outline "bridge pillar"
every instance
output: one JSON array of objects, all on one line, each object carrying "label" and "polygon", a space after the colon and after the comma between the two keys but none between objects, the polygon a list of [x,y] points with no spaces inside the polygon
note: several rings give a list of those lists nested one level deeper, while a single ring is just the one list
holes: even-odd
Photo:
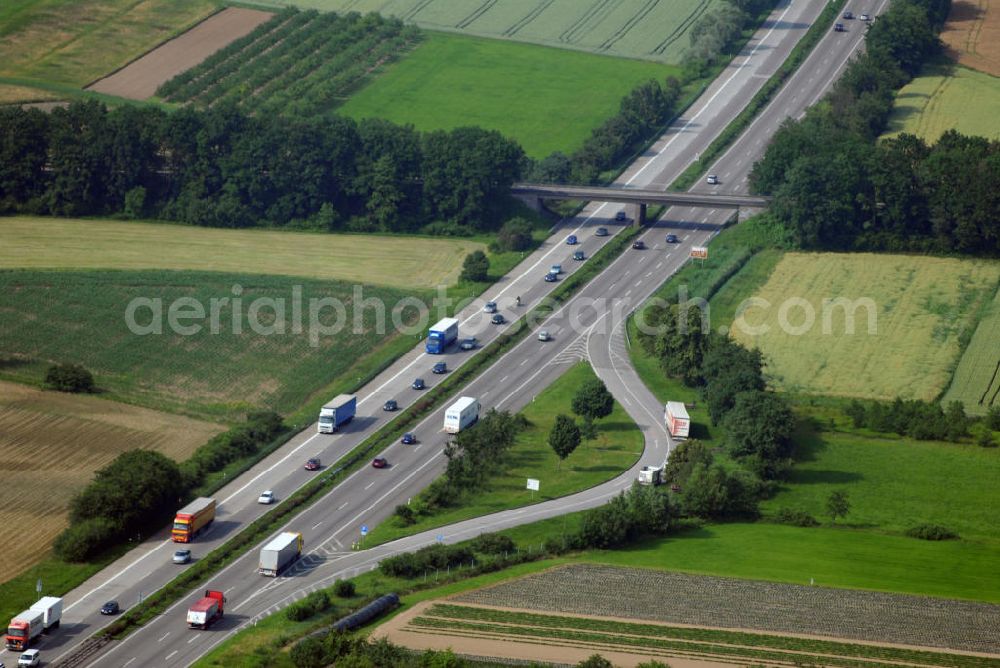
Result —
[{"label": "bridge pillar", "polygon": [[636,220],[637,225],[642,226],[646,225],[647,209],[647,205],[644,203],[640,203],[638,209],[638,214]]}]

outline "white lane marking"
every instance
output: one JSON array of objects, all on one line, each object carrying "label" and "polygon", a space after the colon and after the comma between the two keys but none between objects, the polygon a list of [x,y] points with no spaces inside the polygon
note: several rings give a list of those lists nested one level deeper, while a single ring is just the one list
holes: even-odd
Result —
[{"label": "white lane marking", "polygon": [[318,527],[324,522],[321,521],[312,526],[312,530],[314,530]]},{"label": "white lane marking", "polygon": [[506,380],[507,380],[508,376],[504,376],[500,381],[501,386]]},{"label": "white lane marking", "polygon": [[168,631],[166,634],[159,638],[157,642],[161,642],[169,636],[171,632]]},{"label": "white lane marking", "polygon": [[169,654],[165,657],[165,660],[168,661],[175,655],[178,653],[178,650],[175,650]]},{"label": "white lane marking", "polygon": [[635,283],[633,287],[639,287],[641,285],[642,281],[640,280]]},{"label": "white lane marking", "polygon": [[633,289],[634,288],[630,288],[624,295],[624,297],[628,297],[631,293]]},{"label": "white lane marking", "polygon": [[128,660],[124,665],[123,663],[123,668],[124,668],[136,660],[136,657],[132,657],[132,658]]},{"label": "white lane marking", "polygon": [[346,502],[337,508],[337,511],[339,511],[348,506],[350,502]]},{"label": "white lane marking", "polygon": [[375,481],[373,481],[363,488],[366,491],[370,488],[375,484]]},{"label": "white lane marking", "polygon": [[202,634],[194,634],[187,642],[187,644],[190,644],[203,637]]}]

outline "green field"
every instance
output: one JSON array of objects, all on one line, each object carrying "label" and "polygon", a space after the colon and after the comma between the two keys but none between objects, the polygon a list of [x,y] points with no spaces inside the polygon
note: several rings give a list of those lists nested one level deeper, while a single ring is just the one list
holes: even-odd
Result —
[{"label": "green field", "polygon": [[[354,333],[353,285],[336,281],[225,273],[149,271],[10,271],[0,272],[0,376],[17,382],[39,383],[50,362],[75,362],[91,370],[106,397],[156,408],[218,419],[235,419],[248,408],[269,407],[285,414],[299,408],[315,393],[343,375],[374,352],[380,362],[389,351],[381,350],[394,330],[387,314],[386,333],[377,332],[374,308],[362,307],[358,333]],[[346,326],[337,333],[324,334],[310,326],[310,298],[340,298],[346,306]],[[199,324],[202,331],[188,336],[174,333],[169,323],[170,304],[180,297],[194,299],[205,311],[201,319],[179,321],[181,325]],[[135,334],[126,323],[127,306],[134,298],[162,299],[162,316],[155,320],[150,307],[138,310],[134,321],[143,325],[159,320],[163,333]],[[249,316],[257,298],[284,299],[285,335],[253,326],[274,324],[273,310],[263,302],[255,320]],[[390,306],[405,296],[427,297],[418,292],[365,286],[362,298],[378,299]],[[302,294],[302,334],[295,333],[294,290]],[[231,298],[220,305],[217,332],[213,334],[210,318],[213,299]],[[238,333],[232,326],[236,295],[242,299]],[[332,327],[337,316],[327,307],[317,320]],[[420,335],[398,339],[406,348],[415,344]],[[311,344],[310,330],[316,333],[316,345]]]},{"label": "green field", "polygon": [[886,135],[893,136],[904,132],[916,135],[933,144],[946,130],[954,129],[964,134],[982,136],[993,139],[1000,139],[1000,124],[997,120],[996,109],[1000,108],[1000,78],[948,62],[926,65],[921,74],[897,93]]},{"label": "green field", "polygon": [[[561,464],[546,440],[558,414],[571,415],[572,396],[581,383],[596,376],[588,363],[580,363],[568,370],[520,412],[530,423],[518,436],[510,452],[511,462],[504,474],[491,481],[488,488],[477,492],[473,498],[467,498],[455,507],[420,518],[416,524],[405,526],[394,518],[374,528],[364,542],[367,547],[432,528],[499,511],[553,499],[592,487],[618,475],[634,463],[643,450],[643,436],[617,402],[611,415],[597,422],[599,429],[598,437],[591,441],[586,440]],[[530,477],[540,480],[540,491],[535,493],[526,490],[526,479]]]},{"label": "green field", "polygon": [[394,237],[365,235],[296,233],[283,231],[214,229],[180,225],[20,216],[0,218],[0,267],[42,269],[151,269],[246,272],[359,282],[402,288],[428,289],[457,282],[464,256],[475,250],[485,250],[485,243],[464,239]]},{"label": "green field", "polygon": [[[742,322],[734,322],[731,336],[748,347],[759,347],[764,354],[772,383],[783,390],[824,395],[887,399],[897,397],[935,400],[948,386],[962,352],[961,345],[981,305],[994,297],[1000,277],[1000,262],[870,254],[822,254],[788,253],[781,259],[764,285],[752,295],[761,302],[744,311]],[[843,308],[829,305],[825,300],[845,299],[862,306],[850,310],[856,315],[852,334]]]},{"label": "green field", "polygon": [[949,387],[944,396],[944,402],[956,400],[962,401],[968,413],[980,415],[984,414],[993,406],[1000,406],[1000,334],[1000,289],[988,307],[959,362]]},{"label": "green field", "polygon": [[[0,84],[6,78],[55,82],[82,87],[120,67],[164,41],[184,31],[216,10],[218,3],[212,0],[11,0],[0,4]],[[37,91],[25,90],[23,99],[38,99]],[[12,88],[3,91],[6,99],[20,92]]]},{"label": "green field", "polygon": [[449,129],[462,126],[477,126],[498,131],[518,141],[530,156],[540,158],[555,150],[571,153],[590,135],[591,130],[619,111],[620,99],[636,85],[651,78],[661,80],[679,72],[676,68],[654,63],[600,57],[595,55],[508,42],[431,32],[421,44],[352,97],[337,111],[355,118],[378,117],[402,124],[411,124],[421,130]]},{"label": "green field", "polygon": [[281,4],[325,10],[368,12],[373,11],[397,16],[428,29],[453,31],[482,36],[527,42],[625,57],[646,59],[677,64],[690,43],[688,30],[695,21],[715,4],[715,0],[678,0],[670,3],[644,0],[628,0],[585,2],[577,0],[398,0],[277,0]]}]

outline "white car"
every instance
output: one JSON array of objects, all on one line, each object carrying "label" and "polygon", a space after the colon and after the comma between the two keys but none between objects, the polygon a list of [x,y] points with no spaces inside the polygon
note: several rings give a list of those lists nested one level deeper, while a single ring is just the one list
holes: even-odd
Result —
[{"label": "white car", "polygon": [[707,183],[712,185],[716,185],[719,183],[717,175],[713,174],[711,174],[707,176]]},{"label": "white car", "polygon": [[40,651],[37,649],[29,649],[21,654],[18,660],[18,666],[38,666],[40,661]]},{"label": "white car", "polygon": [[551,340],[551,336],[547,330],[541,330],[538,334],[538,340],[545,342]]},{"label": "white car", "polygon": [[270,490],[266,490],[260,494],[257,501],[259,504],[263,504],[268,505],[274,502],[274,493]]},{"label": "white car", "polygon": [[870,15],[866,13],[862,13],[859,18],[862,22],[867,22],[871,20],[871,19]]}]

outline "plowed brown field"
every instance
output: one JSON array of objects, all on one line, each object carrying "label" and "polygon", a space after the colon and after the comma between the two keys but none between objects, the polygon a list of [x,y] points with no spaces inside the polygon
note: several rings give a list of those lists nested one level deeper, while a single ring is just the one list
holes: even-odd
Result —
[{"label": "plowed brown field", "polygon": [[941,36],[946,46],[946,53],[963,65],[996,76],[1000,76],[1000,4],[995,0],[957,0],[953,3],[949,17]]},{"label": "plowed brown field", "polygon": [[145,99],[151,97],[160,85],[180,73],[198,64],[213,53],[249,33],[255,28],[273,16],[268,12],[234,7],[230,7],[212,16],[185,33],[165,43],[123,68],[89,86],[88,90],[134,99]]},{"label": "plowed brown field", "polygon": [[91,397],[50,392],[0,381],[0,505],[0,525],[31,530],[11,532],[18,540],[7,540],[0,554],[0,572],[5,580],[15,576],[45,556],[55,536],[66,526],[68,505],[71,498],[87,484],[96,470],[110,463],[118,454],[131,449],[154,449],[177,460],[185,459],[198,447],[224,428],[219,425]]}]

